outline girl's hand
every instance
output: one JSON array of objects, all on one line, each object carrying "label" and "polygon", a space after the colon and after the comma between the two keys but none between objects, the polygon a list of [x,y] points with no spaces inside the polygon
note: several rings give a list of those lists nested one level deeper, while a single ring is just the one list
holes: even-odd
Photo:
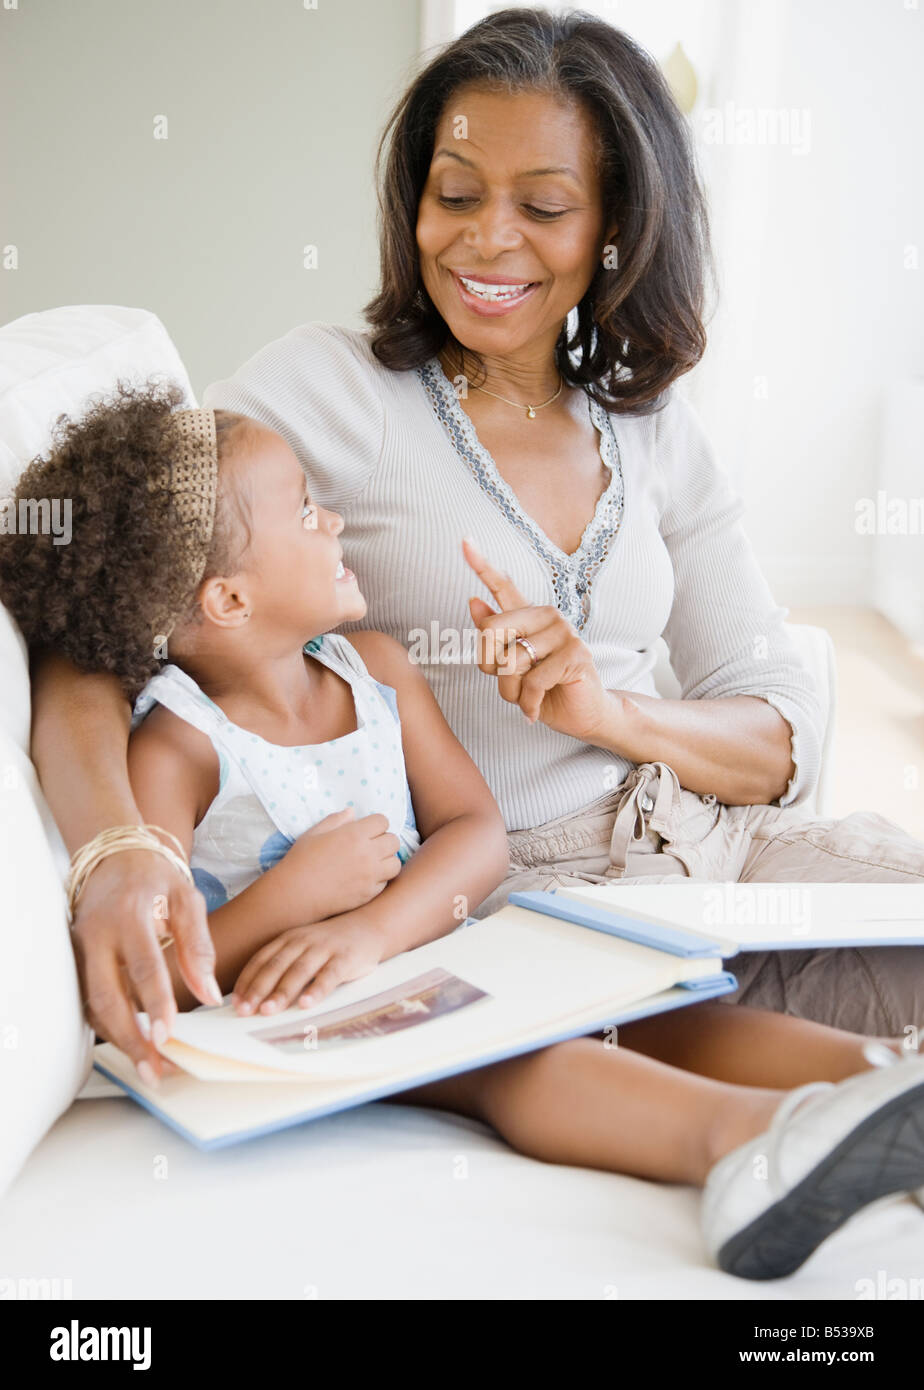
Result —
[{"label": "girl's hand", "polygon": [[[118,852],[102,861],[91,873],[77,903],[72,934],[86,1016],[94,1031],[123,1050],[134,1062],[143,1080],[153,1085],[169,1066],[153,1045],[170,1034],[177,1010],[173,986],[157,936],[172,935],[178,968],[189,989],[202,1003],[220,1004],[222,995],[214,976],[215,957],[203,898],[162,855],[143,850]],[[143,1035],[135,1010],[147,1012],[154,1040]]]},{"label": "girl's hand", "polygon": [[355,819],[352,807],[328,815],[300,836],[271,871],[276,881],[286,883],[286,899],[294,905],[289,920],[310,916],[316,920],[346,913],[365,904],[380,893],[403,867],[397,853],[400,846],[400,838],[388,830],[388,818],[380,812]]},{"label": "girl's hand", "polygon": [[308,1008],[330,994],[339,984],[359,978],[371,972],[382,959],[384,942],[380,931],[359,915],[347,913],[336,918],[285,931],[258,951],[241,971],[230,999],[239,1015],[275,1013],[293,1006]]},{"label": "girl's hand", "polygon": [[[519,705],[530,722],[541,721],[552,729],[589,743],[610,711],[610,699],[594,666],[590,650],[557,608],[550,606],[530,606],[506,574],[492,567],[468,539],[462,543],[466,560],[493,595],[501,611],[495,612],[484,600],[474,597],[469,600],[472,618],[482,631],[496,634],[485,644],[484,659],[478,662],[481,671],[497,677],[499,693],[504,700]],[[531,655],[515,638],[527,637],[537,653],[538,664],[531,668]]]}]

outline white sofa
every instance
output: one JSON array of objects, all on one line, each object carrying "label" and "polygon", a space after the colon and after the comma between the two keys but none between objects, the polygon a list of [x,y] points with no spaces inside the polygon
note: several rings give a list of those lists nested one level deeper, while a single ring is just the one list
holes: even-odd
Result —
[{"label": "white sofa", "polygon": [[[701,1244],[694,1190],[533,1162],[514,1153],[482,1126],[450,1115],[381,1102],[220,1152],[201,1154],[100,1078],[72,1103],[89,1067],[91,1034],[82,1019],[64,912],[61,878],[66,857],[28,762],[29,696],[24,647],[10,619],[0,611],[0,866],[6,886],[0,940],[0,1059],[2,1247],[6,1297],[19,1279],[47,1279],[49,1288],[77,1298],[729,1298],[855,1298],[856,1282],[887,1266],[890,1277],[919,1273],[920,1212],[908,1201],[889,1202],[860,1216],[794,1278],[769,1286],[737,1281],[708,1267]],[[60,410],[80,409],[91,390],[108,389],[116,374],[135,380],[160,370],[190,387],[184,368],[162,324],[148,312],[114,306],[72,306],[28,316],[0,330],[0,496],[9,489],[22,461],[44,448],[49,425]],[[833,667],[827,634],[793,627],[829,704],[833,699]],[[657,680],[664,695],[675,693],[664,653]]]}]

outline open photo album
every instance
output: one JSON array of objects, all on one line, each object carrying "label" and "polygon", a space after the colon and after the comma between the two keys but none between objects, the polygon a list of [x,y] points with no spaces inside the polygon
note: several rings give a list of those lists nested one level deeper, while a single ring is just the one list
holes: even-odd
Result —
[{"label": "open photo album", "polygon": [[691,884],[623,886],[591,884],[549,892],[514,893],[506,906],[483,920],[469,919],[449,935],[387,960],[366,976],[342,986],[314,1007],[240,1018],[229,1003],[181,1013],[161,1051],[183,1074],[166,1077],[157,1089],[143,1085],[126,1055],[107,1042],[95,1047],[95,1067],[199,1148],[221,1147],[581,1035],[598,1033],[603,1046],[618,1046],[618,1024],[732,992],[737,982],[724,963],[742,951],[830,946],[924,944],[924,890],[912,885]]}]

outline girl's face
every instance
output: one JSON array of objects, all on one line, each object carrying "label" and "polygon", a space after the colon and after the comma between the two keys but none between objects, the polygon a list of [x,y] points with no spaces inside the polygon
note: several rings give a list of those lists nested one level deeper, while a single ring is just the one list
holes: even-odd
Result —
[{"label": "girl's face", "polygon": [[528,346],[553,348],[564,319],[585,294],[606,241],[592,122],[584,110],[540,93],[494,94],[470,86],[452,94],[438,123],[429,173],[419,204],[416,231],[423,285],[457,342],[481,354],[511,356]]},{"label": "girl's face", "polygon": [[282,643],[304,641],[345,621],[363,618],[367,606],[352,572],[342,564],[342,547],[338,538],[344,524],[341,516],[314,503],[308,494],[304,472],[291,448],[275,431],[252,425],[245,444],[229,460],[228,485],[236,487],[249,518],[250,543],[233,583],[238,585],[253,626]]}]

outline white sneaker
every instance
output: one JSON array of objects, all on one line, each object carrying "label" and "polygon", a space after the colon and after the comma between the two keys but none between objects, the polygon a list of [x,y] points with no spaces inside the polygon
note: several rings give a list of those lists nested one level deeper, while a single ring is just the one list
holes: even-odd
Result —
[{"label": "white sneaker", "polygon": [[[871,1041],[864,1049],[865,1056],[876,1066],[885,1066],[897,1063],[899,1064],[909,1056],[915,1055],[913,1051],[905,1051],[900,1055],[890,1048]],[[911,1199],[924,1211],[924,1185],[914,1190],[910,1195]]]},{"label": "white sneaker", "polygon": [[720,1268],[739,1277],[762,1280],[784,1277],[800,1267],[821,1243],[860,1209],[888,1195],[924,1187],[924,1056],[909,1054],[893,1067],[877,1056],[888,1048],[866,1053],[874,1067],[838,1083],[814,1082],[791,1091],[778,1108],[767,1131],[724,1156],[710,1171],[703,1191],[702,1221],[707,1247]]}]

